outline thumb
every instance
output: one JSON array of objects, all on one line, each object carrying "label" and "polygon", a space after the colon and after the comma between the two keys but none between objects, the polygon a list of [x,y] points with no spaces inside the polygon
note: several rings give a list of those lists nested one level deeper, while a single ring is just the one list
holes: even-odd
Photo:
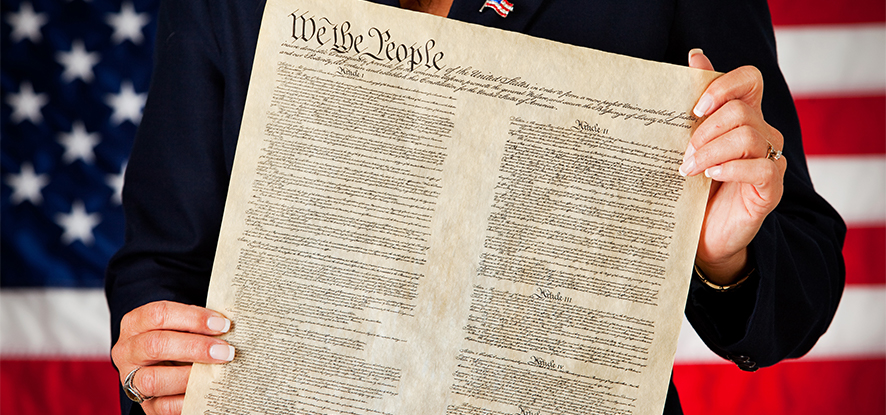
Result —
[{"label": "thumb", "polygon": [[703,53],[702,49],[696,48],[689,51],[688,59],[689,67],[698,69],[709,70],[714,70],[713,66],[709,59]]}]

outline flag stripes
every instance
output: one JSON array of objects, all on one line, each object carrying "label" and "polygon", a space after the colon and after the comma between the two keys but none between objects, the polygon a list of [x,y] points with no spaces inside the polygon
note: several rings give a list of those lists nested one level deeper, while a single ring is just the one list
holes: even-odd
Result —
[{"label": "flag stripes", "polygon": [[[114,414],[117,410],[117,375],[109,362],[109,316],[100,286],[102,263],[119,242],[113,239],[122,216],[113,196],[118,192],[123,163],[116,159],[129,144],[147,84],[147,49],[152,41],[154,0],[111,2],[7,1],[3,3],[4,40],[3,115],[3,197],[6,220],[16,214],[15,225],[30,229],[8,238],[10,227],[4,222],[4,268],[0,307],[0,414]],[[817,0],[770,0],[780,62],[795,98],[813,183],[846,219],[849,229],[844,249],[847,273],[847,290],[831,328],[807,356],[749,374],[716,356],[704,346],[686,322],[681,335],[674,374],[686,415],[791,415],[886,414],[886,192],[886,2],[875,0],[848,2]],[[66,220],[88,226],[98,218],[104,221],[84,236],[59,227]],[[78,194],[82,182],[105,185],[88,198]],[[97,134],[105,140],[80,155],[70,143],[91,144]],[[30,186],[11,188],[13,183],[29,180]],[[54,175],[52,184],[42,184],[46,174]],[[64,22],[62,10],[73,10]],[[8,57],[22,53],[20,62]],[[48,135],[48,144],[35,139]],[[109,58],[96,60],[97,52]]]},{"label": "flag stripes", "polygon": [[886,96],[882,95],[868,96],[814,98],[804,98],[794,99],[803,134],[804,151],[807,156],[830,155],[883,155],[886,151],[886,125],[883,121],[883,114],[886,114]]},{"label": "flag stripes", "polygon": [[875,285],[886,285],[886,263],[883,259],[886,248],[886,226],[863,227],[855,226],[848,229],[844,246],[843,252],[846,263],[846,285],[860,285],[864,284]]},{"label": "flag stripes", "polygon": [[763,414],[784,415],[881,415],[886,413],[886,401],[883,396],[886,385],[886,358],[862,360],[802,361],[789,361],[751,373],[743,372],[733,365],[681,365],[674,368],[674,381],[678,387],[685,415],[759,415]]},{"label": "flag stripes", "polygon": [[795,99],[811,176],[816,189],[842,214],[849,228],[843,250],[846,263],[847,288],[834,320],[828,331],[805,357],[746,374],[711,353],[684,321],[674,374],[686,415],[802,415],[882,415],[886,413],[886,267],[886,112],[886,4],[882,0],[846,2],[819,0],[773,0],[769,2],[775,26],[779,60]]},{"label": "flag stripes", "polygon": [[886,155],[858,155],[842,156],[828,156],[808,157],[807,162],[813,184],[820,195],[830,202],[850,227],[886,225]]},{"label": "flag stripes", "polygon": [[779,56],[779,63],[794,97],[823,96],[850,96],[883,95],[886,88],[886,50],[883,46],[886,42],[886,24],[872,24],[845,26],[812,26],[781,28],[776,30],[777,52]]},{"label": "flag stripes", "polygon": [[17,358],[38,359],[48,357],[94,360],[109,360],[110,346],[110,315],[102,289],[70,289],[49,287],[47,288],[31,288],[3,289],[0,293],[0,313],[3,317],[0,321],[0,350],[5,361],[7,357]]},{"label": "flag stripes", "polygon": [[118,381],[117,374],[110,361],[70,360],[59,358],[51,360],[19,360],[3,358],[0,377],[0,413],[7,415],[108,415],[119,414]]},{"label": "flag stripes", "polygon": [[882,22],[886,21],[886,2],[879,0],[836,1],[832,0],[771,0],[769,5],[773,23],[776,27],[780,27],[800,25],[832,25]]}]

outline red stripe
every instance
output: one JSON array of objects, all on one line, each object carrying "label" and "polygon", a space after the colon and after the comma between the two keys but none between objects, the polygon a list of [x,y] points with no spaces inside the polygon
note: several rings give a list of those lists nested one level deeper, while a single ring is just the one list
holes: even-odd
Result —
[{"label": "red stripe", "polygon": [[828,0],[770,0],[769,5],[774,25],[806,25],[829,24],[874,23],[886,22],[886,3],[882,0],[857,0],[852,2]]},{"label": "red stripe", "polygon": [[117,385],[118,381],[117,373],[109,361],[39,361],[1,360],[0,368],[0,413],[12,415],[84,415],[119,414],[119,397]]},{"label": "red stripe", "polygon": [[809,155],[836,155],[881,154],[886,153],[886,95],[865,97],[818,98],[796,99],[795,102],[802,129],[805,153]]},{"label": "red stripe", "polygon": [[674,370],[674,379],[686,415],[810,415],[883,415],[886,411],[886,359],[838,361],[796,361],[786,362],[751,373],[741,371],[733,365],[677,365]]},{"label": "red stripe", "polygon": [[[676,365],[674,371],[674,378],[680,394],[685,413],[689,415],[749,415],[840,415],[844,414],[865,415],[886,415],[886,359],[844,361],[796,361],[786,362],[751,373],[743,372],[731,365]],[[82,414],[113,414],[118,412],[117,374],[109,362],[79,361],[27,361],[3,360],[0,365],[0,413],[25,415]]]},{"label": "red stripe", "polygon": [[852,227],[848,229],[843,251],[846,267],[846,284],[886,284],[886,246],[886,226],[879,227],[868,227],[860,228]]}]

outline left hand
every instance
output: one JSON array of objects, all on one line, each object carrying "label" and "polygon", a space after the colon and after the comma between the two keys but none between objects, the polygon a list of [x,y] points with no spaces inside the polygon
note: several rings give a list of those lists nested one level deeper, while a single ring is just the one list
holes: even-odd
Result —
[{"label": "left hand", "polygon": [[[745,276],[748,260],[748,246],[759,230],[765,217],[778,205],[783,193],[783,181],[787,163],[784,156],[775,160],[768,158],[770,146],[776,151],[783,150],[784,139],[781,133],[765,121],[761,108],[763,89],[762,75],[755,67],[745,66],[724,74],[709,85],[693,110],[696,116],[708,116],[692,135],[679,173],[688,176],[702,173],[713,179],[697,252],[696,263],[712,282],[723,285],[730,284]],[[713,66],[700,50],[694,48],[689,55],[689,67],[713,71]]]}]

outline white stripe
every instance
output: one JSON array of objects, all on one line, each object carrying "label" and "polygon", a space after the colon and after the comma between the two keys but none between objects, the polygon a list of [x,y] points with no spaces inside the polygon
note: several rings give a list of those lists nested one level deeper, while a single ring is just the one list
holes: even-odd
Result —
[{"label": "white stripe", "polygon": [[813,183],[816,189],[840,214],[849,226],[883,226],[886,222],[886,155],[871,155],[869,156],[823,156],[809,157],[807,161]]},{"label": "white stripe", "polygon": [[110,317],[103,290],[99,289],[44,289],[0,289],[0,354],[4,358],[68,358],[109,360],[110,340]]},{"label": "white stripe", "polygon": [[780,65],[794,96],[858,95],[883,94],[886,89],[886,24],[860,24],[858,25],[842,25],[795,27],[778,27],[775,32]]},{"label": "white stripe", "polygon": [[[826,360],[872,358],[886,358],[886,287],[880,285],[864,286],[853,285],[846,288],[838,310],[829,329],[807,355],[802,360]],[[675,361],[680,364],[729,363],[710,351],[684,318]]]},{"label": "white stripe", "polygon": [[835,318],[829,329],[816,345],[804,359],[814,359],[823,360],[841,358],[848,356],[861,357],[886,357],[886,288],[880,285],[860,286],[853,285],[846,288]]}]

